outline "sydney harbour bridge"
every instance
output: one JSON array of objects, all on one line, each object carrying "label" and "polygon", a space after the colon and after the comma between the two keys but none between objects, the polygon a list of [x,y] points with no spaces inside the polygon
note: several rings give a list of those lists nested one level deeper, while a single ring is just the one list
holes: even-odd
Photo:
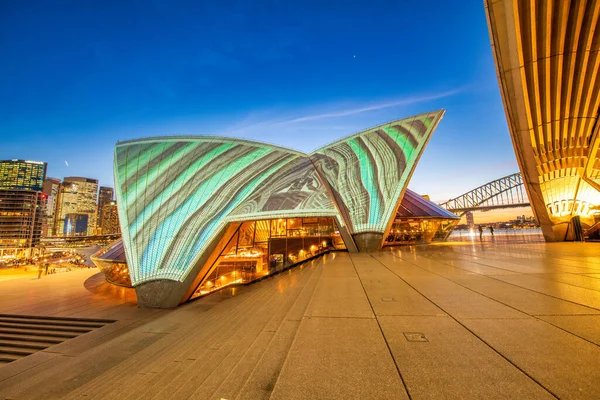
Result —
[{"label": "sydney harbour bridge", "polygon": [[487,183],[459,196],[440,204],[444,208],[460,216],[470,211],[486,211],[495,209],[523,207],[531,206],[525,190],[522,177],[520,173],[515,173]]}]

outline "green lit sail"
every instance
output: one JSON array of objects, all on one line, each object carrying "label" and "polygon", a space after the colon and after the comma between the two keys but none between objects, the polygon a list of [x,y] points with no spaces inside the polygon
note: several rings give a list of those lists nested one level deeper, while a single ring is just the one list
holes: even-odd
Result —
[{"label": "green lit sail", "polygon": [[117,197],[125,251],[133,286],[156,279],[183,281],[210,244],[229,223],[248,220],[305,216],[334,217],[352,234],[364,232],[383,232],[412,173],[414,166],[433,130],[443,115],[443,110],[392,122],[351,136],[317,150],[309,155],[292,150],[257,142],[221,137],[165,137],[142,139],[118,143],[115,150],[115,176]]}]

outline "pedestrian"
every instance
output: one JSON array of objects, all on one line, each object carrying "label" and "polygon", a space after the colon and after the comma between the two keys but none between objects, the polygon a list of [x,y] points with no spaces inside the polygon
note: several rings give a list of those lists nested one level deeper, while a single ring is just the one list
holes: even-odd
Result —
[{"label": "pedestrian", "polygon": [[40,264],[38,268],[38,279],[40,279],[44,270],[42,264]]},{"label": "pedestrian", "polygon": [[46,277],[48,275],[48,271],[49,265],[47,262],[45,265],[45,273]]},{"label": "pedestrian", "polygon": [[483,229],[481,225],[478,226],[478,227],[480,238],[481,239],[482,239],[483,231]]},{"label": "pedestrian", "polygon": [[490,230],[491,236],[494,236],[494,230],[493,226],[490,226]]}]

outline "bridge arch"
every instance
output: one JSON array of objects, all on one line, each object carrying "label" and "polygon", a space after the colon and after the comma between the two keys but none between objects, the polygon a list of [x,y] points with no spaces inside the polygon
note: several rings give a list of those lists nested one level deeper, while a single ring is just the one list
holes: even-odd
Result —
[{"label": "bridge arch", "polygon": [[487,183],[457,197],[440,204],[444,208],[460,216],[464,215],[467,211],[485,211],[493,209],[519,207],[529,206],[530,204],[523,183],[521,173],[515,173]]}]

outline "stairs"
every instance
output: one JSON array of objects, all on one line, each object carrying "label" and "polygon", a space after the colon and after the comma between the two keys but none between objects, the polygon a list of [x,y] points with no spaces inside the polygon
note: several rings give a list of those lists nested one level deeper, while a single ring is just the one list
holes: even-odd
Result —
[{"label": "stairs", "polygon": [[114,320],[51,317],[18,315],[0,314],[0,366],[12,362],[49,347],[114,322]]},{"label": "stairs", "polygon": [[[227,399],[244,398],[260,400],[269,398],[322,272],[323,259],[317,259],[262,280],[204,312],[201,300],[192,302],[172,312],[170,318],[185,322],[159,340],[146,347],[112,368],[88,381],[70,393],[64,399],[149,399],[177,399],[198,398]],[[224,296],[230,291],[239,289],[230,288],[214,294]]]}]

